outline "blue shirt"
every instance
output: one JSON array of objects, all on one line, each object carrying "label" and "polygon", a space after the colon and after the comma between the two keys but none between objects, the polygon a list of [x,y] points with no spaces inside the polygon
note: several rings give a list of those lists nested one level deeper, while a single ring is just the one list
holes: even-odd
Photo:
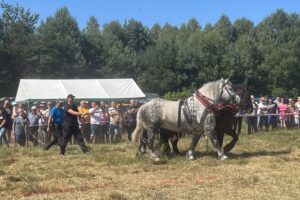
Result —
[{"label": "blue shirt", "polygon": [[38,116],[36,114],[30,113],[28,114],[29,126],[32,127],[39,125],[38,124]]},{"label": "blue shirt", "polygon": [[52,119],[52,124],[54,124],[63,125],[64,119],[64,109],[57,107],[53,107],[55,108],[52,108],[49,114]]}]

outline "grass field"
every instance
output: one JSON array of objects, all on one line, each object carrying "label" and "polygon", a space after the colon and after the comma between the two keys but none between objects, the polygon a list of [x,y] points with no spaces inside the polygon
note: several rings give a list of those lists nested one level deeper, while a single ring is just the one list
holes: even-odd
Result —
[{"label": "grass field", "polygon": [[[241,199],[300,199],[300,130],[295,131],[280,131],[265,133],[259,133],[249,136],[243,133],[236,147],[229,156],[229,160],[221,161],[216,160],[210,144],[206,150],[206,140],[200,140],[196,154],[197,159],[193,161],[188,161],[182,156],[167,158],[162,156],[162,162],[154,163],[145,157],[139,158],[135,157],[136,148],[130,143],[125,142],[121,144],[92,146],[93,150],[91,154],[87,155],[82,154],[78,146],[69,146],[65,157],[58,155],[58,149],[54,148],[45,153],[40,148],[10,148],[0,147],[0,199],[118,199]],[[190,142],[190,138],[185,138],[180,141],[180,148],[184,153]]]}]

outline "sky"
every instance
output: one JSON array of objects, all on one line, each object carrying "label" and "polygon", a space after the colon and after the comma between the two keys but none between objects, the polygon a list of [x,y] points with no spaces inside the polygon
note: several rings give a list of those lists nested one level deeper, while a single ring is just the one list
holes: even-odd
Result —
[{"label": "sky", "polygon": [[100,26],[113,20],[117,20],[123,23],[129,19],[134,19],[140,21],[145,25],[150,28],[156,23],[162,25],[167,22],[173,25],[179,26],[183,23],[185,23],[192,17],[196,18],[203,28],[207,23],[216,23],[220,16],[224,14],[229,17],[232,22],[243,17],[252,20],[256,25],[265,18],[275,12],[276,10],[281,8],[290,13],[296,12],[300,14],[300,0],[105,0],[107,1],[101,0],[3,0],[6,2],[14,5],[18,3],[19,5],[31,10],[31,11],[40,15],[40,20],[45,20],[47,16],[51,16],[61,7],[66,6],[69,10],[72,16],[75,17],[81,29],[85,27],[90,16],[93,16],[97,18]]}]

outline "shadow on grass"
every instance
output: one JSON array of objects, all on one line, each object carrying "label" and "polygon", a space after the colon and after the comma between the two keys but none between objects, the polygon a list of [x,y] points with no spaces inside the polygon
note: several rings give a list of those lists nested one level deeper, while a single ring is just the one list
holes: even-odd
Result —
[{"label": "shadow on grass", "polygon": [[[291,150],[283,150],[279,151],[260,151],[252,152],[234,153],[229,153],[228,155],[229,159],[248,158],[254,157],[271,156],[276,156],[290,154],[291,152]],[[194,154],[195,159],[200,159],[203,157],[211,157],[216,158],[217,156],[216,152],[212,151],[207,151],[203,152],[195,151]],[[187,153],[186,151],[182,151],[180,155],[174,154],[172,153],[167,156],[169,160],[170,159],[174,159],[180,157],[185,157],[186,153]]]},{"label": "shadow on grass", "polygon": [[291,150],[284,150],[280,151],[264,151],[248,152],[244,152],[239,154],[235,154],[231,153],[228,154],[229,158],[235,159],[238,158],[246,158],[255,157],[270,156],[274,156],[290,154],[291,152]]}]

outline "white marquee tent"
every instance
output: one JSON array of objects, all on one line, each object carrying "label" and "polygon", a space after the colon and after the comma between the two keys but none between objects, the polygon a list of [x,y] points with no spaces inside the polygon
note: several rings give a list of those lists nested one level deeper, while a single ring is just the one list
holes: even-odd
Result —
[{"label": "white marquee tent", "polygon": [[51,79],[21,79],[19,85],[16,97],[16,102],[22,102],[26,101],[28,102],[41,100],[45,100],[66,99],[67,94],[73,94],[77,100],[83,99],[90,100],[126,100],[131,99],[144,98],[145,95],[138,86],[133,79],[65,79],[59,80]]}]

